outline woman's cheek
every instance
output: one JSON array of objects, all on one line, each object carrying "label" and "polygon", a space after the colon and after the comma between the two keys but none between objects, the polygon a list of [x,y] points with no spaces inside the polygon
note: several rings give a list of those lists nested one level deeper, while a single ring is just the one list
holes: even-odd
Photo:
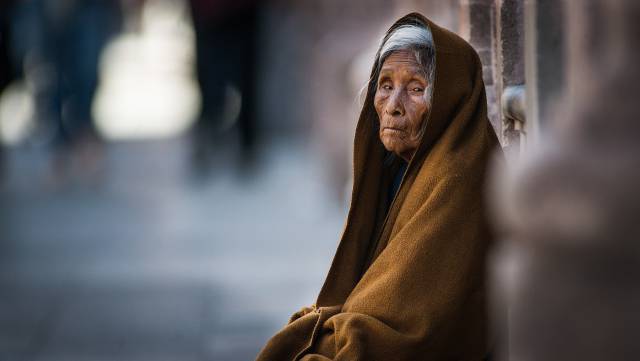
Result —
[{"label": "woman's cheek", "polygon": [[384,103],[382,99],[377,97],[374,100],[374,107],[378,115],[380,119],[382,115],[382,109],[384,109]]}]

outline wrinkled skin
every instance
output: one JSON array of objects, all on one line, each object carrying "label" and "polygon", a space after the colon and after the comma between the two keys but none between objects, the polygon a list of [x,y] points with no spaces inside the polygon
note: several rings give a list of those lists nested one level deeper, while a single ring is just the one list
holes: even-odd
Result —
[{"label": "wrinkled skin", "polygon": [[416,151],[420,141],[422,125],[429,108],[429,102],[426,94],[428,83],[422,67],[417,61],[411,51],[397,51],[388,56],[384,62],[377,81],[377,87],[374,99],[374,105],[380,121],[379,138],[387,150],[396,154],[408,162]]}]

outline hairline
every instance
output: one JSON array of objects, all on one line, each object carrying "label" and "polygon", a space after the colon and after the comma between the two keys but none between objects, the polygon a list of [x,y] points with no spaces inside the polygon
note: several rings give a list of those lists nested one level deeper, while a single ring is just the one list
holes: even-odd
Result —
[{"label": "hairline", "polygon": [[[374,96],[377,91],[377,83],[383,66],[388,57],[394,53],[401,51],[408,51],[412,54],[419,65],[428,84],[425,93],[428,104],[432,103],[435,72],[435,47],[432,34],[428,26],[424,26],[415,24],[408,24],[399,26],[384,37],[377,53],[374,71],[369,82],[369,90]],[[427,121],[423,121],[422,133],[425,130]],[[427,113],[424,117],[429,117]]]}]

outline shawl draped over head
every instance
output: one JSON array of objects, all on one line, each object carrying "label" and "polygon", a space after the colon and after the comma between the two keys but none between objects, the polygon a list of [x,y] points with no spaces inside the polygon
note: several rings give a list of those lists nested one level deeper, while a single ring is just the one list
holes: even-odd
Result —
[{"label": "shawl draped over head", "polygon": [[[432,105],[421,142],[409,164],[399,189],[387,213],[381,199],[387,198],[389,170],[384,161],[387,153],[378,136],[379,120],[373,104],[376,86],[369,86],[356,129],[354,151],[354,182],[351,204],[344,232],[329,272],[315,305],[296,313],[282,330],[272,337],[258,356],[258,361],[365,360],[482,360],[489,351],[485,285],[485,257],[492,235],[485,219],[484,178],[492,153],[499,150],[499,143],[487,117],[487,107],[480,59],[470,45],[456,35],[432,23],[420,14],[412,13],[398,20],[388,31],[385,39],[399,26],[412,24],[427,27],[433,35],[436,63]],[[372,72],[374,76],[380,57],[379,52]],[[380,208],[386,211],[381,218]]]}]

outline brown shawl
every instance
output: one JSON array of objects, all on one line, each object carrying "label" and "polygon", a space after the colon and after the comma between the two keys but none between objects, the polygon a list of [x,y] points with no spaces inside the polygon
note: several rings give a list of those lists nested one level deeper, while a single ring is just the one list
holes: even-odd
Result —
[{"label": "brown shawl", "polygon": [[375,85],[369,88],[356,129],[354,152],[354,182],[351,205],[343,235],[328,275],[315,305],[295,314],[288,325],[273,337],[258,356],[258,361],[321,360],[481,360],[487,355],[489,347],[485,288],[485,258],[492,236],[485,221],[484,178],[491,153],[499,149],[499,144],[485,112],[487,107],[480,59],[470,45],[456,35],[434,24],[419,14],[413,13],[398,20],[387,34],[400,25],[417,24],[430,27],[436,51],[436,69],[431,111],[421,143],[409,164],[404,178],[385,219],[380,217],[381,196],[386,198],[389,167],[384,166],[385,150],[378,136],[378,119],[373,104]]}]

